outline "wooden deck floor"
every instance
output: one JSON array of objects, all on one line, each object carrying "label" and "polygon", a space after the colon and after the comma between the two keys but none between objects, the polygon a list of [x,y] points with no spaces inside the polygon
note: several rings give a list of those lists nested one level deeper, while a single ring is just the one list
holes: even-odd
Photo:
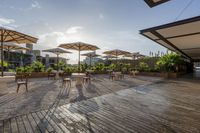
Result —
[{"label": "wooden deck floor", "polygon": [[31,112],[33,112],[51,107],[55,100],[59,99],[59,106],[73,102],[80,101],[86,99],[91,99],[89,98],[100,96],[105,94],[117,92],[117,91],[133,87],[150,83],[156,80],[147,77],[143,77],[131,78],[127,75],[124,80],[113,81],[109,80],[107,75],[97,75],[92,79],[92,83],[78,88],[75,85],[75,81],[72,82],[72,87],[63,89],[63,87],[61,87],[62,83],[60,80],[47,80],[47,78],[37,79],[30,79],[28,85],[29,91],[27,92],[25,91],[25,87],[23,86],[20,88],[19,93],[16,93],[16,83],[13,78],[13,80],[5,79],[5,81],[0,80],[0,120]]},{"label": "wooden deck floor", "polygon": [[28,132],[39,132],[45,133],[53,132],[62,133],[74,132],[103,133],[107,132],[116,133],[174,133],[200,133],[200,96],[199,98],[200,91],[199,87],[200,83],[196,82],[180,81],[161,81],[155,83],[128,89],[90,99],[84,101],[58,106],[58,101],[56,101],[50,109],[35,112],[0,121],[0,133],[9,132],[17,132],[21,133]]}]

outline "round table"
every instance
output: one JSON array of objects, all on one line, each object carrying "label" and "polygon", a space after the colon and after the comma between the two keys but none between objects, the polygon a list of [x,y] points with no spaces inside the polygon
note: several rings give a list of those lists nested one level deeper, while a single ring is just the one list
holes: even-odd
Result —
[{"label": "round table", "polygon": [[85,78],[86,74],[84,73],[72,73],[72,75],[71,76],[76,79],[76,85],[82,85],[82,80],[84,76]]}]

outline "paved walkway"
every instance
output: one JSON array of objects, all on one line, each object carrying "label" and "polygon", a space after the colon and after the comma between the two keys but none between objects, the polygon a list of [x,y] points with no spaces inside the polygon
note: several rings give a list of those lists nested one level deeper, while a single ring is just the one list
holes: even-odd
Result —
[{"label": "paved walkway", "polygon": [[60,133],[65,132],[88,132],[90,133],[95,132],[100,132],[104,133],[107,132],[120,133],[124,132],[141,133],[196,133],[200,133],[200,96],[199,98],[200,90],[200,83],[197,81],[178,80],[176,81],[159,81],[141,86],[128,89],[119,90],[119,91],[82,101],[58,106],[58,101],[55,102],[50,109],[44,110],[23,115],[0,121],[0,132],[21,132],[19,133],[28,132],[56,132]]}]

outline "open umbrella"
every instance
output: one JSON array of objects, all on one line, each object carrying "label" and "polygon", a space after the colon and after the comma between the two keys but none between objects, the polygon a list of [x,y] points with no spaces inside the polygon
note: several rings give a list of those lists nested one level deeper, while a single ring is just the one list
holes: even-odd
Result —
[{"label": "open umbrella", "polygon": [[58,68],[59,56],[61,54],[67,53],[71,53],[71,52],[64,50],[60,48],[53,48],[51,49],[43,50],[43,52],[48,52],[53,53],[57,55],[57,70],[58,72]]},{"label": "open umbrella", "polygon": [[38,39],[22,33],[12,30],[1,27],[0,28],[0,34],[1,50],[1,67],[2,65],[1,69],[2,73],[1,74],[3,77],[3,65],[4,55],[3,50],[4,42],[11,42],[19,44],[23,44],[28,43],[28,44],[32,43],[36,43]]},{"label": "open umbrella", "polygon": [[132,53],[124,55],[124,57],[130,57],[134,60],[141,54],[138,52],[134,52],[136,53]]},{"label": "open umbrella", "polygon": [[108,60],[108,59],[117,58],[115,56],[111,55],[106,55],[101,57],[104,58]]},{"label": "open umbrella", "polygon": [[91,62],[92,58],[100,56],[101,55],[99,55],[94,52],[92,52],[88,53],[82,54],[82,56],[86,56],[89,57],[90,61],[90,68],[91,66]]},{"label": "open umbrella", "polygon": [[[16,50],[20,51],[27,50],[31,50],[29,48],[23,47],[18,45],[14,43],[8,42],[10,43],[4,43],[3,48],[5,50],[8,52],[8,62],[10,61],[10,53],[9,52],[12,50]],[[1,45],[0,48],[2,48]]]},{"label": "open umbrella", "polygon": [[75,42],[73,43],[68,43],[59,45],[59,47],[67,49],[77,50],[79,52],[78,57],[78,69],[80,72],[80,51],[90,51],[88,50],[94,51],[100,48],[97,47],[97,46],[86,43],[80,42]]},{"label": "open umbrella", "polygon": [[122,55],[126,55],[131,53],[129,52],[117,49],[113,49],[115,50],[106,51],[102,54],[111,55],[112,55],[116,57],[116,61],[118,57],[118,56]]}]

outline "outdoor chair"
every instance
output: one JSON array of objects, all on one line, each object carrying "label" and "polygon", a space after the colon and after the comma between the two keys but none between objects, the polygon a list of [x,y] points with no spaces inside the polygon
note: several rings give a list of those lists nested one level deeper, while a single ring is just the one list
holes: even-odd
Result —
[{"label": "outdoor chair", "polygon": [[62,87],[64,87],[64,84],[66,88],[66,83],[70,88],[71,86],[72,79],[68,77],[71,76],[67,73],[63,72],[61,75],[62,81]]},{"label": "outdoor chair", "polygon": [[118,74],[118,79],[124,79],[124,74],[120,73],[122,74]]},{"label": "outdoor chair", "polygon": [[90,83],[91,83],[91,74],[88,72],[86,72],[86,76],[84,77],[83,78],[83,84]]},{"label": "outdoor chair", "polygon": [[138,72],[136,71],[130,71],[130,75],[131,77],[135,77],[137,73],[138,75]]},{"label": "outdoor chair", "polygon": [[113,72],[110,72],[109,75],[109,79],[113,81],[113,79],[114,81],[116,77],[115,74]]},{"label": "outdoor chair", "polygon": [[56,78],[56,73],[48,73],[48,80],[52,78],[55,80]]},{"label": "outdoor chair", "polygon": [[20,74],[19,76],[18,74],[18,79],[16,79],[20,81],[17,81],[17,93],[18,93],[20,86],[23,85],[26,87],[26,91],[28,92],[28,77],[31,75],[29,74]]}]

